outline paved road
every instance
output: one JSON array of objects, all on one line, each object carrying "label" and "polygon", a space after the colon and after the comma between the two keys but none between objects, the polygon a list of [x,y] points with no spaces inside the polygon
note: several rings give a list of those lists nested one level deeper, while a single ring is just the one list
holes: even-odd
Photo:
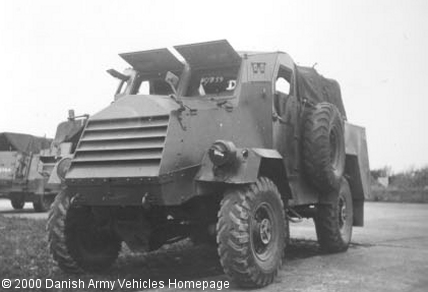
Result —
[{"label": "paved road", "polygon": [[[286,262],[274,284],[259,290],[271,292],[307,292],[382,291],[389,292],[400,291],[417,292],[428,291],[428,204],[371,203],[367,203],[365,209],[365,227],[354,229],[353,243],[349,250],[345,253],[329,255],[323,255],[318,252],[314,242],[316,238],[312,221],[308,220],[298,225],[293,224],[291,231],[292,238],[300,239],[291,246]],[[205,278],[205,280],[227,280],[226,276],[221,276]],[[228,291],[243,291],[232,285]],[[159,289],[155,291],[165,291],[165,289]],[[193,291],[184,289],[179,291]]]},{"label": "paved road", "polygon": [[[302,223],[292,225],[291,233],[293,240],[286,262],[274,284],[259,290],[268,292],[281,291],[305,292],[312,291],[383,291],[387,292],[402,291],[428,291],[428,204],[370,203],[366,203],[365,212],[366,227],[362,228],[355,228],[351,247],[346,253],[327,255],[320,254],[317,249],[314,227],[312,221],[307,220]],[[156,275],[163,272],[173,277],[188,274],[195,275],[206,269],[206,275],[215,275],[219,273],[215,268],[216,262],[211,262],[204,267],[199,264],[195,253],[191,252],[189,256],[183,256],[179,253],[172,256],[171,260],[165,261],[157,267]],[[0,214],[7,216],[16,216],[43,219],[47,217],[47,213],[34,213],[31,204],[26,204],[25,209],[21,211],[13,211],[8,200],[0,200]],[[221,275],[204,278],[193,278],[194,280],[227,281],[226,276]],[[242,291],[233,285],[228,291]],[[169,289],[160,289],[156,291],[165,291]],[[196,291],[182,289],[179,291]]]},{"label": "paved road", "polygon": [[[331,255],[319,255],[309,258],[288,262],[283,269],[278,283],[265,290],[268,291],[406,291],[428,291],[428,204],[371,203],[367,203],[365,209],[365,228],[354,228],[353,245],[347,253]],[[316,238],[311,232],[314,226],[307,221],[303,227],[295,228],[294,237]]]}]

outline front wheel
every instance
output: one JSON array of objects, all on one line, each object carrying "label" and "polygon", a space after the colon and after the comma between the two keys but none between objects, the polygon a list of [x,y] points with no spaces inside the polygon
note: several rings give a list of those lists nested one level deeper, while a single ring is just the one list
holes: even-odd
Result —
[{"label": "front wheel", "polygon": [[226,274],[230,276],[238,285],[245,287],[263,287],[273,282],[281,266],[286,242],[286,228],[284,206],[278,190],[274,183],[269,179],[262,177],[255,184],[227,191],[221,203],[221,207],[218,214],[217,233],[218,252],[220,257],[220,261]]},{"label": "front wheel", "polygon": [[353,221],[353,206],[351,193],[349,185],[346,179],[342,177],[342,179],[338,193],[335,199],[331,204],[319,205],[317,209],[317,214],[314,219],[318,241],[322,250],[330,253],[346,251],[348,248],[351,240]]},{"label": "front wheel", "polygon": [[57,195],[49,214],[47,226],[50,251],[60,267],[62,269],[68,272],[97,271],[105,270],[111,266],[118,256],[121,246],[121,242],[119,238],[109,230],[103,226],[96,220],[90,207],[73,205],[67,191],[63,191]]}]

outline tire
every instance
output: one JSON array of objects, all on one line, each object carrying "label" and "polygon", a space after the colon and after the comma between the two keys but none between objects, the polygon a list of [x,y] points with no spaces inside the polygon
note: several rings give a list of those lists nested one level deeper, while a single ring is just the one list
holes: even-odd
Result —
[{"label": "tire", "polygon": [[13,209],[18,210],[22,210],[25,204],[25,201],[21,199],[11,199],[11,204],[13,208]]},{"label": "tire", "polygon": [[40,195],[36,195],[36,199],[33,202],[33,207],[36,212],[45,212],[49,210],[54,200],[52,196]]},{"label": "tire", "polygon": [[318,241],[321,249],[322,250],[329,253],[342,252],[348,249],[352,237],[353,215],[353,208],[351,192],[347,180],[343,178],[335,199],[333,204],[318,205],[317,210],[317,214],[314,219]]},{"label": "tire", "polygon": [[49,246],[50,251],[54,259],[62,270],[73,273],[80,273],[84,271],[99,272],[108,269],[114,262],[117,258],[121,247],[121,240],[110,232],[103,230],[99,230],[99,227],[95,221],[90,207],[76,206],[72,205],[66,189],[57,195],[52,208],[49,214],[47,226]]},{"label": "tire", "polygon": [[217,232],[218,253],[224,272],[234,280],[240,287],[263,287],[273,282],[282,264],[286,240],[286,228],[284,206],[277,188],[271,180],[263,177],[252,185],[230,190],[225,193],[218,215]]},{"label": "tire", "polygon": [[344,124],[343,119],[338,109],[332,104],[323,102],[316,105],[316,107],[306,116],[304,124],[303,155],[303,160],[304,168],[312,183],[321,193],[327,193],[339,188],[341,179],[343,175],[345,166],[345,152],[344,129]]}]

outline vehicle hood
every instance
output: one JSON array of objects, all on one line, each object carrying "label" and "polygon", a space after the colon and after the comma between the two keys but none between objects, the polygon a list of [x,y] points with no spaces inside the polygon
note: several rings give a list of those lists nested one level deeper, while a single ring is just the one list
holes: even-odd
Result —
[{"label": "vehicle hood", "polygon": [[126,119],[150,116],[155,116],[168,115],[171,111],[179,109],[179,105],[173,101],[173,99],[168,96],[140,95],[128,95],[130,96],[125,96],[117,100],[109,106],[92,116],[91,115],[90,121],[100,120],[117,119],[128,118]]}]

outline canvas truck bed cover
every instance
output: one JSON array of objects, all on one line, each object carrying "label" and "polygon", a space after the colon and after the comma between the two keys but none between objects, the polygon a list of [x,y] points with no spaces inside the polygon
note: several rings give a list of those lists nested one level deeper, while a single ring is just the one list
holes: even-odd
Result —
[{"label": "canvas truck bed cover", "polygon": [[4,132],[0,134],[0,151],[15,151],[27,153],[33,152],[32,153],[36,154],[40,152],[40,150],[49,148],[52,141],[52,139],[44,138],[42,137],[38,137],[26,134]]},{"label": "canvas truck bed cover", "polygon": [[335,105],[341,113],[346,120],[346,114],[343,102],[341,96],[340,86],[339,86],[338,82],[332,79],[328,79],[319,74],[314,68],[308,67],[296,66],[297,70],[296,71],[298,91],[300,96],[315,104],[322,102],[328,102]]}]

